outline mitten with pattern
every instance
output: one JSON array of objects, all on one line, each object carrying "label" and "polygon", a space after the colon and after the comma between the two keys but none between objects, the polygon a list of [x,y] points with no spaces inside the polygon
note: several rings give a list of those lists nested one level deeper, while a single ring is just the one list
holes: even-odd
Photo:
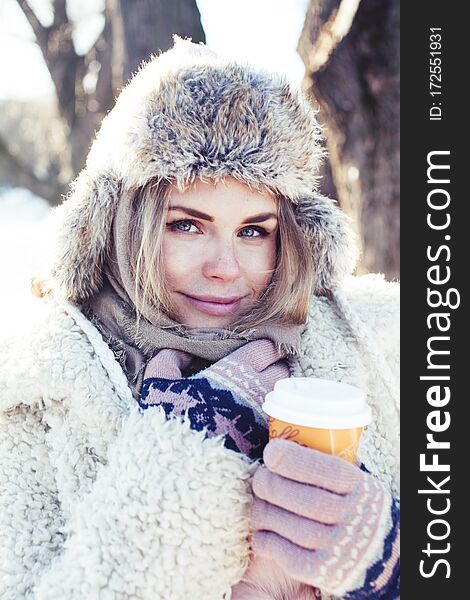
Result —
[{"label": "mitten with pattern", "polygon": [[250,342],[198,373],[186,378],[181,377],[181,370],[188,366],[192,356],[184,352],[168,349],[162,350],[150,360],[146,368],[139,404],[144,410],[150,406],[161,406],[168,416],[186,416],[195,430],[205,430],[208,436],[224,435],[225,446],[235,451],[243,453],[253,459],[261,458],[264,447],[268,441],[267,417],[261,408],[265,395],[272,390],[277,380],[289,376],[288,366],[273,342],[267,339],[261,339]]},{"label": "mitten with pattern", "polygon": [[274,439],[266,447],[264,453],[265,466],[258,467],[253,480],[254,501],[252,506],[253,548],[255,555],[273,559],[284,572],[298,581],[317,587],[337,596],[345,596],[350,599],[369,598],[398,598],[399,564],[399,504],[374,477],[343,460],[285,440]]}]

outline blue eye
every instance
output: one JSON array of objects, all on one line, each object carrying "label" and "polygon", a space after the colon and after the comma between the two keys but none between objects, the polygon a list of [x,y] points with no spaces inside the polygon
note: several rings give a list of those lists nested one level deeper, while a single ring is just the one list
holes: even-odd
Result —
[{"label": "blue eye", "polygon": [[192,233],[194,232],[189,230],[192,226],[196,227],[194,221],[190,220],[180,220],[169,223],[168,224],[168,225],[172,230],[179,231],[186,233]]},{"label": "blue eye", "polygon": [[241,231],[246,231],[253,232],[249,235],[244,235],[241,237],[253,238],[264,237],[269,234],[268,233],[264,228],[260,227],[248,227],[244,229]]}]

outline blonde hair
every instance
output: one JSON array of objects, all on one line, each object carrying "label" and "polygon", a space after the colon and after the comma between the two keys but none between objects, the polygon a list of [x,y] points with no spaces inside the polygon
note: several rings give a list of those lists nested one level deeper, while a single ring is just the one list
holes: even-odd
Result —
[{"label": "blonde hair", "polygon": [[[312,293],[314,277],[314,268],[311,247],[305,235],[296,220],[292,202],[276,195],[276,201],[278,212],[278,232],[276,265],[270,282],[258,302],[247,311],[239,316],[230,326],[231,331],[237,332],[256,327],[266,322],[286,324],[302,324],[306,322],[310,297]],[[135,284],[134,294],[138,322],[142,316],[154,310],[162,310],[172,318],[174,310],[170,295],[165,285],[162,243],[166,222],[171,186],[169,181],[151,181],[135,192],[132,205],[133,215],[130,225],[130,251],[131,267]]]}]

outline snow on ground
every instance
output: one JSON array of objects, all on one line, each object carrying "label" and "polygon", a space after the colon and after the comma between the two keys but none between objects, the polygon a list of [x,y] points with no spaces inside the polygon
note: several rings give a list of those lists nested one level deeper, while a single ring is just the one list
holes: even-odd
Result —
[{"label": "snow on ground", "polygon": [[6,334],[21,329],[21,325],[32,311],[37,301],[30,292],[30,281],[32,276],[39,271],[41,261],[47,253],[49,237],[46,233],[46,227],[47,217],[51,214],[51,209],[47,202],[41,198],[35,196],[27,190],[18,188],[0,190],[0,279],[2,283],[0,298],[0,334]]}]

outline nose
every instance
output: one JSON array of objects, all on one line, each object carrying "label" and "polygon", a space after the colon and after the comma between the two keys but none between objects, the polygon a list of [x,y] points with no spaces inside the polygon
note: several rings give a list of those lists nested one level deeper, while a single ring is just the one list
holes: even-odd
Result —
[{"label": "nose", "polygon": [[241,269],[231,240],[226,241],[214,244],[213,249],[206,248],[206,257],[203,266],[203,275],[210,279],[215,279],[223,281],[233,281],[240,277],[241,273]]}]

